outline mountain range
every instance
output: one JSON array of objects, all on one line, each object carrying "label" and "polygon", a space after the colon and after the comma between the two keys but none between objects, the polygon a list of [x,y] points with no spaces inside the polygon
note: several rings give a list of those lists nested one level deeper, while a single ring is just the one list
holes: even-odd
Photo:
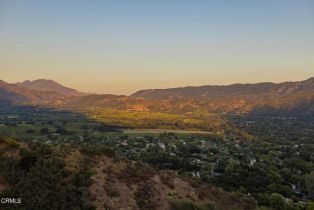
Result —
[{"label": "mountain range", "polygon": [[0,80],[0,101],[6,101],[14,103],[27,103],[38,102],[43,103],[47,101],[49,101],[61,98],[61,95],[56,92],[48,91],[44,91],[26,88],[26,87],[19,86],[15,84],[10,84]]},{"label": "mountain range", "polygon": [[211,112],[245,113],[274,114],[281,114],[306,115],[314,113],[314,77],[307,80],[296,82],[272,83],[244,84],[236,84],[224,86],[209,86],[187,87],[179,88],[161,89],[141,90],[131,95],[132,98],[140,98],[148,100],[186,101],[190,101],[193,104],[201,105],[202,107]]},{"label": "mountain range", "polygon": [[32,81],[27,80],[23,82],[19,83],[15,83],[16,86],[28,88],[34,90],[45,91],[58,93],[59,95],[66,96],[80,96],[87,95],[86,93],[80,92],[74,89],[62,86],[62,85],[52,80],[40,79]]},{"label": "mountain range", "polygon": [[196,111],[205,111],[209,113],[246,113],[276,115],[314,115],[314,77],[307,80],[295,82],[273,83],[241,84],[237,84],[221,86],[215,86],[209,85],[205,86],[187,87],[164,89],[152,89],[139,91],[129,96],[123,96],[104,94],[90,94],[81,92],[61,85],[54,81],[41,79],[33,81],[25,81],[21,83],[10,84],[0,80],[0,100],[15,103],[23,103],[38,104],[56,106],[83,108],[91,108],[95,107],[144,111],[168,112],[175,113],[188,113]]}]

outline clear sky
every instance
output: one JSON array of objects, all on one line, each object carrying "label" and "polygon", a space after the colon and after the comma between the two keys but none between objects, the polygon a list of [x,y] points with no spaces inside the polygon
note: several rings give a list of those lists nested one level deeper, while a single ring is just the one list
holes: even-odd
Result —
[{"label": "clear sky", "polygon": [[212,84],[251,83],[266,81],[276,82],[302,80],[314,76],[314,0],[123,0],[0,0],[0,79],[10,82],[42,78],[55,80],[65,85],[84,91],[102,93],[128,94],[140,89]]}]

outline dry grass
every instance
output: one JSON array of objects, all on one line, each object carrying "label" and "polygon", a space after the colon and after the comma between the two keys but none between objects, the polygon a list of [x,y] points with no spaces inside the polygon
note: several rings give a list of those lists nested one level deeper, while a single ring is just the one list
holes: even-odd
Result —
[{"label": "dry grass", "polygon": [[163,210],[168,208],[169,200],[182,200],[200,205],[211,203],[222,209],[254,209],[254,203],[246,200],[236,195],[231,194],[203,183],[192,181],[187,178],[181,177],[172,171],[158,171],[148,166],[127,160],[117,160],[104,156],[100,156],[95,159],[95,163],[92,170],[96,170],[96,175],[92,177],[93,183],[89,189],[90,202],[97,207],[97,210],[114,209],[121,209],[158,210]]}]

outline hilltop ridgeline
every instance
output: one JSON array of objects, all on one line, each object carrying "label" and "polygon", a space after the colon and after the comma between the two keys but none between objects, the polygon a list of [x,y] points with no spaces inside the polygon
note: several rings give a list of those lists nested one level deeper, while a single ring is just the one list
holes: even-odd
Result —
[{"label": "hilltop ridgeline", "polygon": [[127,109],[142,111],[146,111],[178,113],[186,113],[196,111],[205,111],[211,113],[244,113],[270,115],[299,115],[308,116],[314,114],[314,77],[307,80],[296,82],[272,83],[244,84],[236,84],[224,86],[204,86],[161,89],[142,90],[135,93],[130,96],[121,96],[105,94],[89,94],[65,87],[51,80],[44,80],[26,81],[22,83],[10,84],[3,81],[0,82],[0,100],[19,103],[47,104],[54,106],[87,108],[99,107],[104,108]]}]

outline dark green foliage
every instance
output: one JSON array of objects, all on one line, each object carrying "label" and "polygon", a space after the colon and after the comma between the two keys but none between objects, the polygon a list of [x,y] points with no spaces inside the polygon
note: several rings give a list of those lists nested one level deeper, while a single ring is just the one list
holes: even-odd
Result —
[{"label": "dark green foliage", "polygon": [[257,196],[257,200],[258,200],[260,205],[265,206],[269,206],[270,204],[270,195],[266,193],[258,193]]},{"label": "dark green foliage", "polygon": [[115,155],[115,151],[108,147],[103,145],[93,145],[89,144],[89,145],[84,146],[81,150],[84,154],[92,156],[105,155],[109,157],[114,157]]},{"label": "dark green foliage", "polygon": [[209,203],[202,205],[197,205],[193,203],[188,201],[176,200],[171,200],[170,202],[169,200],[169,205],[168,210],[213,210],[217,209],[213,204]]},{"label": "dark green foliage", "polygon": [[277,210],[287,210],[287,204],[283,196],[279,194],[275,193],[273,193],[270,198],[270,203],[271,207],[272,207]]},{"label": "dark green foliage", "polygon": [[57,127],[55,132],[62,135],[67,135],[68,133],[68,131],[63,127]]},{"label": "dark green foliage", "polygon": [[37,161],[37,157],[34,155],[30,153],[25,155],[19,160],[18,167],[28,172],[32,167],[34,167]]},{"label": "dark green foliage", "polygon": [[310,198],[314,199],[314,171],[313,171],[309,174],[305,175],[305,185],[307,190],[310,197]]},{"label": "dark green foliage", "polygon": [[33,210],[39,210],[43,209],[50,210],[54,210],[85,209],[83,202],[83,189],[89,186],[90,182],[89,178],[91,175],[84,171],[75,173],[66,169],[64,161],[58,152],[46,145],[40,146],[36,145],[33,152],[21,152],[22,156],[19,160],[2,157],[0,161],[1,174],[9,184],[13,185],[12,189],[5,191],[0,194],[0,197],[15,197],[22,198],[22,203],[14,206],[11,205],[7,206],[12,209]]},{"label": "dark green foliage", "polygon": [[25,133],[30,134],[34,133],[35,132],[34,129],[27,129],[25,132]]},{"label": "dark green foliage", "polygon": [[49,129],[46,127],[40,129],[40,133],[43,135],[48,135],[49,133]]}]

